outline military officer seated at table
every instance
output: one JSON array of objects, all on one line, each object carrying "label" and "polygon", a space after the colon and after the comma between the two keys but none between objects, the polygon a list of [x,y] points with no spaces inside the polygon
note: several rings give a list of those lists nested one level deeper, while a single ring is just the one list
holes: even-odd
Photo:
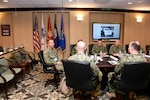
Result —
[{"label": "military officer seated at table", "polygon": [[112,45],[111,46],[109,50],[109,54],[113,55],[114,56],[119,56],[119,53],[123,53],[124,52],[123,47],[120,43],[120,40],[116,40],[114,44]]}]

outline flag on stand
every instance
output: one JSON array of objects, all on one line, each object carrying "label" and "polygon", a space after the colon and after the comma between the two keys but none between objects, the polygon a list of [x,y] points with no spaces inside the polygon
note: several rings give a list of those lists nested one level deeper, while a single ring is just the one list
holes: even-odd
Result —
[{"label": "flag on stand", "polygon": [[66,48],[66,43],[64,31],[64,26],[63,19],[63,15],[62,13],[61,20],[61,28],[60,41],[60,47],[62,51],[63,53]]},{"label": "flag on stand", "polygon": [[50,19],[50,15],[49,13],[48,20],[48,27],[47,31],[48,29],[47,38],[47,43],[48,41],[48,40],[53,39],[54,41],[54,36],[52,32],[52,29]]},{"label": "flag on stand", "polygon": [[36,15],[34,19],[34,23],[33,36],[33,45],[34,49],[36,52],[37,54],[39,52],[41,48],[40,41],[40,35],[38,29],[39,28],[38,25],[38,21]]},{"label": "flag on stand", "polygon": [[43,16],[43,12],[42,15],[42,20],[41,18],[42,22],[42,28],[41,33],[42,31],[41,36],[41,50],[44,50],[46,47],[46,35],[44,27]]},{"label": "flag on stand", "polygon": [[56,21],[56,14],[55,14],[54,27],[54,43],[55,43],[54,47],[57,49],[58,49],[60,45],[59,44],[59,37],[57,28]]}]

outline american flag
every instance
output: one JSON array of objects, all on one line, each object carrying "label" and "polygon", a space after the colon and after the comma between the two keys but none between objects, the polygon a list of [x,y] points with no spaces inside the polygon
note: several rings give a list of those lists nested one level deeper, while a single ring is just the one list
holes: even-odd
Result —
[{"label": "american flag", "polygon": [[40,39],[40,35],[38,29],[39,29],[38,25],[38,21],[36,15],[34,19],[34,23],[33,36],[33,45],[34,49],[37,53],[41,50]]}]

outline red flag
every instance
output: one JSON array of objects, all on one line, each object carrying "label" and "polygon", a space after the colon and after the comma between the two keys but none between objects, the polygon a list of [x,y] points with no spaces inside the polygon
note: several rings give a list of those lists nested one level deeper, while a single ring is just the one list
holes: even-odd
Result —
[{"label": "red flag", "polygon": [[51,39],[55,40],[54,39],[54,36],[52,32],[52,29],[50,19],[50,15],[49,13],[48,20],[48,27],[47,31],[48,29],[47,37],[47,41]]},{"label": "red flag", "polygon": [[35,15],[34,22],[34,28],[33,32],[34,30],[33,35],[33,46],[36,52],[38,53],[39,52],[41,48],[40,41],[40,35],[38,29],[38,21],[36,16]]}]

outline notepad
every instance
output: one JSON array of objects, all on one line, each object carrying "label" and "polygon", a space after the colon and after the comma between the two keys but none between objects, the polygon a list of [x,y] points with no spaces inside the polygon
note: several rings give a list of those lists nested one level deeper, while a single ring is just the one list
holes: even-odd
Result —
[{"label": "notepad", "polygon": [[119,63],[116,61],[110,61],[112,60],[108,61],[111,65],[117,65]]},{"label": "notepad", "polygon": [[98,60],[103,61],[103,59],[99,56],[97,56],[97,62]]},{"label": "notepad", "polygon": [[110,58],[116,61],[118,61],[118,58],[115,57],[111,55]]},{"label": "notepad", "polygon": [[145,57],[150,58],[150,55],[145,55]]}]

